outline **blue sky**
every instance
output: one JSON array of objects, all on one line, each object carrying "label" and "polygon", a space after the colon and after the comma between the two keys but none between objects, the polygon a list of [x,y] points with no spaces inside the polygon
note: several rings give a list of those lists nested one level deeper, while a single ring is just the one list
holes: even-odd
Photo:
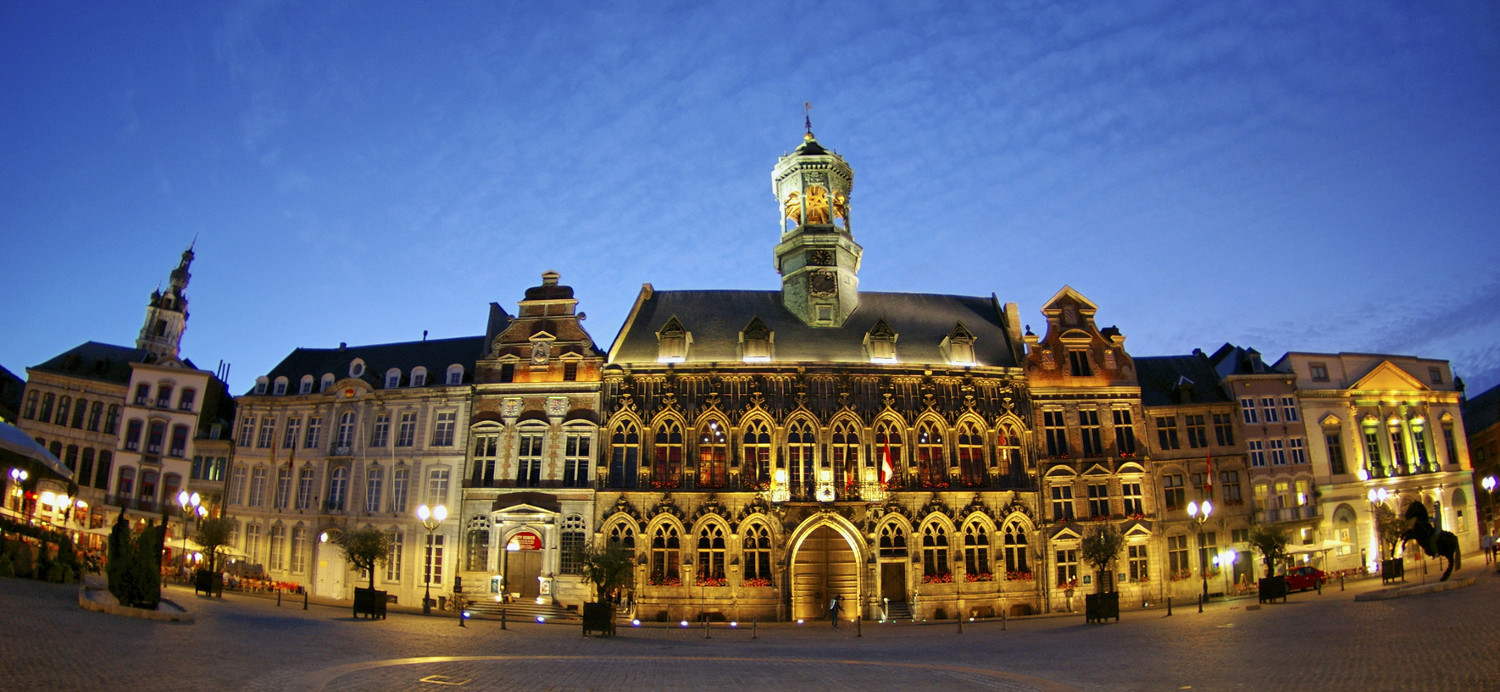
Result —
[{"label": "blue sky", "polygon": [[481,334],[489,301],[509,309],[550,268],[575,288],[594,340],[607,348],[644,281],[662,289],[774,289],[778,210],[768,179],[776,158],[799,143],[806,100],[819,138],[856,168],[851,227],[865,249],[861,289],[999,296],[1036,325],[1042,302],[1068,283],[1098,303],[1100,324],[1118,324],[1133,355],[1177,354],[1231,342],[1277,357],[1287,350],[1390,352],[1449,359],[1475,394],[1500,379],[1500,4],[1351,2],[908,3],[632,2],[0,3],[0,234],[7,259],[0,364],[18,373],[86,340],[133,344],[148,296],[197,236],[184,354],[205,368],[228,360],[239,392],[293,349]]}]

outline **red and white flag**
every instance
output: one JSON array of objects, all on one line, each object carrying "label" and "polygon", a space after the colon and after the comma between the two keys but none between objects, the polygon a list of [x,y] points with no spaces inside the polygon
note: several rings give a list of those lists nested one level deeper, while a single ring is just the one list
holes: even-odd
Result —
[{"label": "red and white flag", "polygon": [[894,472],[890,451],[889,439],[887,438],[884,445],[882,462],[880,468],[880,477],[879,479],[881,483],[888,483]]},{"label": "red and white flag", "polygon": [[1212,477],[1211,450],[1207,450],[1206,455],[1205,491],[1207,497],[1211,498],[1212,494]]}]

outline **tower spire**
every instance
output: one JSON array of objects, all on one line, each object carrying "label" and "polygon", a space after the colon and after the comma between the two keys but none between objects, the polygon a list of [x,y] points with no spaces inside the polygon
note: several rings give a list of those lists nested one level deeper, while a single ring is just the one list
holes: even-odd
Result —
[{"label": "tower spire", "polygon": [[811,104],[805,101],[804,142],[792,152],[779,160],[772,172],[773,192],[780,206],[780,242],[774,249],[775,265],[782,278],[783,305],[806,324],[816,327],[840,327],[859,305],[857,274],[863,249],[853,239],[850,223],[850,194],[852,190],[853,170],[841,156],[826,149],[815,140],[810,121]]},{"label": "tower spire", "polygon": [[812,127],[810,119],[811,103],[804,101],[805,119],[805,131],[804,140],[812,140],[815,138],[812,131]]},{"label": "tower spire", "polygon": [[164,292],[160,284],[152,294],[148,304],[146,318],[136,342],[137,348],[148,351],[154,358],[177,357],[183,332],[188,315],[185,291],[191,277],[190,266],[195,256],[194,249],[197,236],[182,254],[178,266],[171,271],[167,288]]}]

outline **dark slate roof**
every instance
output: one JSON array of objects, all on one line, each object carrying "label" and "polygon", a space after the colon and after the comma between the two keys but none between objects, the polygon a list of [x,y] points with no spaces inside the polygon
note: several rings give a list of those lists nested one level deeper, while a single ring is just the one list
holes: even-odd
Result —
[{"label": "dark slate roof", "polygon": [[338,379],[347,378],[350,364],[356,358],[362,359],[367,367],[363,379],[377,389],[383,387],[385,371],[393,367],[401,369],[404,387],[412,370],[418,366],[426,367],[428,386],[442,386],[446,382],[444,376],[449,365],[456,363],[465,366],[465,382],[472,382],[474,363],[481,354],[485,337],[473,336],[421,341],[359,346],[344,346],[328,349],[297,348],[265,376],[272,382],[282,375],[289,379],[289,391],[294,392],[303,375],[310,375],[318,381],[324,373],[331,373]]},{"label": "dark slate roof", "polygon": [[1265,374],[1274,372],[1266,366],[1260,353],[1252,348],[1243,348],[1225,342],[1209,359],[1218,374],[1222,377],[1239,374]]},{"label": "dark slate roof", "polygon": [[739,360],[739,333],[757,315],[773,333],[773,362],[870,362],[864,351],[865,334],[881,318],[898,334],[896,349],[899,363],[946,363],[939,346],[960,321],[975,336],[975,357],[980,366],[1011,367],[1017,366],[998,304],[994,298],[925,294],[860,292],[860,305],[841,327],[809,327],[784,307],[780,291],[653,291],[621,334],[611,362],[624,363],[655,362],[658,354],[656,333],[675,315],[692,337],[687,362],[731,362]]},{"label": "dark slate roof", "polygon": [[[1220,385],[1220,381],[1210,361],[1200,353],[1178,356],[1134,357],[1141,393],[1144,406],[1166,406],[1190,403],[1221,403],[1231,401]],[[1191,402],[1185,402],[1178,395],[1178,386],[1184,377],[1191,381]]]},{"label": "dark slate roof", "polygon": [[89,341],[31,368],[40,371],[125,385],[129,383],[131,374],[130,363],[147,362],[148,352],[143,349],[126,347]]},{"label": "dark slate roof", "polygon": [[1462,412],[1466,432],[1474,434],[1500,422],[1500,386],[1496,386],[1464,402]]}]

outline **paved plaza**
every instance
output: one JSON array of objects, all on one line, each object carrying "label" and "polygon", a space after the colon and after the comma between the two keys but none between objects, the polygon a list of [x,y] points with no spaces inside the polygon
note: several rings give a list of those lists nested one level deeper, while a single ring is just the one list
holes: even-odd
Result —
[{"label": "paved plaza", "polygon": [[1118,624],[1086,625],[1081,615],[965,624],[962,634],[955,623],[864,625],[861,637],[852,626],[774,624],[731,630],[720,624],[710,631],[659,626],[624,630],[615,638],[581,638],[577,625],[554,625],[473,620],[463,629],[452,618],[393,613],[386,621],[353,620],[347,609],[321,606],[232,594],[222,599],[198,598],[182,587],[168,587],[168,596],[197,613],[193,624],[160,623],[87,611],[77,606],[78,587],[0,578],[0,689],[263,690],[638,690],[719,688],[851,690],[894,689],[1098,690],[1500,690],[1500,576],[1476,554],[1456,576],[1476,579],[1473,586],[1417,596],[1356,603],[1354,595],[1382,588],[1375,579],[1292,596],[1289,602],[1252,609],[1253,599],[1211,603],[1201,615],[1194,606],[1124,612]]}]

